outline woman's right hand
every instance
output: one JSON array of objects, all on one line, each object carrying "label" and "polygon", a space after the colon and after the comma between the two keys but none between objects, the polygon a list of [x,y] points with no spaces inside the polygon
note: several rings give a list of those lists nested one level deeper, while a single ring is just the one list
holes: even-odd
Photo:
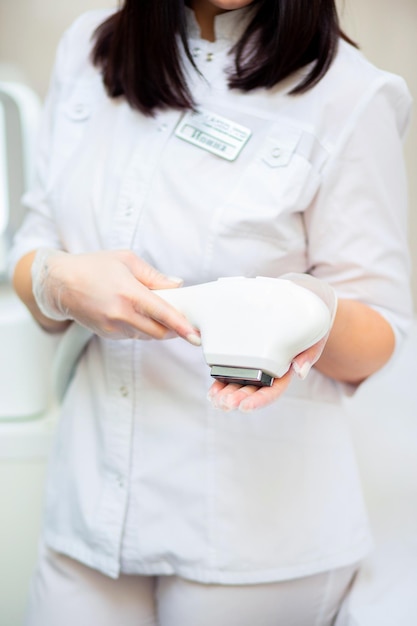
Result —
[{"label": "woman's right hand", "polygon": [[200,345],[200,337],[198,332],[181,313],[156,295],[152,293],[153,289],[175,288],[181,285],[182,280],[166,277],[129,250],[105,251],[83,254],[70,254],[56,250],[40,249],[35,255],[31,270],[33,295],[40,312],[47,318],[59,321],[74,320],[100,336],[114,339],[137,338],[144,339],[148,338],[163,339],[179,335],[194,345]]}]

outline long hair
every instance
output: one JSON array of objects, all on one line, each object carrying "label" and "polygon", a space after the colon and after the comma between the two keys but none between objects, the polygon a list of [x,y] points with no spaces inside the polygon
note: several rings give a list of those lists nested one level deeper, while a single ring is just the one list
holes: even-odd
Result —
[{"label": "long hair", "polygon": [[[187,41],[185,6],[184,0],[124,0],[123,7],[99,26],[95,33],[92,61],[101,70],[105,87],[110,97],[124,96],[132,107],[150,115],[158,108],[192,109],[195,105],[187,83],[183,61],[184,53],[197,72]],[[229,87],[246,92],[260,87],[271,88],[297,70],[309,65],[308,72],[290,93],[301,94],[316,85],[326,73],[335,55],[340,37],[350,41],[341,31],[334,0],[253,0],[250,20],[245,31],[232,50],[234,62],[228,78]]]}]

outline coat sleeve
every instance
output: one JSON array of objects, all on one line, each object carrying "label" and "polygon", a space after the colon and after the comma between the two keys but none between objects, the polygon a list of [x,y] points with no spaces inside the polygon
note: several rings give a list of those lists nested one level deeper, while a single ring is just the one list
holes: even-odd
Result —
[{"label": "coat sleeve", "polygon": [[407,186],[403,150],[403,139],[410,119],[411,98],[403,80],[396,76],[386,75],[369,88],[348,120],[323,174],[322,184],[313,203],[306,212],[305,219],[310,271],[315,276],[330,283],[335,289],[339,298],[349,298],[359,300],[380,312],[392,326],[398,343],[408,330],[412,315],[412,302],[410,284],[410,262],[407,227]]}]

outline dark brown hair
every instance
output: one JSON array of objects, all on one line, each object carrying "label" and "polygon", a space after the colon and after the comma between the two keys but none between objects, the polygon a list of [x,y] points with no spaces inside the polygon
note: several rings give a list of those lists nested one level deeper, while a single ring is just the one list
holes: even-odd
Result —
[{"label": "dark brown hair", "polygon": [[[195,104],[188,88],[182,59],[184,50],[190,62],[194,64],[187,42],[185,0],[125,0],[121,9],[100,25],[96,32],[92,58],[95,65],[101,69],[106,90],[111,97],[124,96],[131,106],[147,114],[152,114],[156,108],[169,108],[186,109],[193,108]],[[297,94],[304,92],[314,86],[326,73],[335,55],[340,36],[350,41],[341,31],[334,0],[253,0],[251,18],[244,33],[232,50],[234,57],[234,65],[229,75],[229,87],[247,92],[260,87],[271,88],[297,70],[312,63],[307,74],[290,93]]]}]

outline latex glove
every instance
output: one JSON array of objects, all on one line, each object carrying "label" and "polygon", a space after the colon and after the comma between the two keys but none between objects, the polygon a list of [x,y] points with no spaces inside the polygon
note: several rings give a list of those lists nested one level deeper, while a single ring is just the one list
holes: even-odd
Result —
[{"label": "latex glove", "polygon": [[325,346],[336,315],[337,307],[337,297],[335,291],[329,284],[314,277],[308,274],[293,273],[289,273],[281,276],[281,278],[292,281],[300,286],[310,290],[323,300],[330,312],[331,321],[329,330],[325,337],[293,359],[292,364],[292,368],[299,378],[305,379],[312,367],[319,359]]},{"label": "latex glove", "polygon": [[321,298],[330,311],[331,322],[328,333],[318,342],[295,357],[288,372],[280,378],[275,378],[271,387],[256,387],[248,385],[242,386],[235,384],[226,384],[216,381],[209,390],[208,397],[215,408],[227,411],[238,409],[243,412],[247,412],[267,406],[279,398],[288,387],[294,373],[301,379],[305,379],[314,364],[318,361],[325,347],[337,310],[337,296],[332,287],[326,283],[307,274],[289,273],[279,277],[293,282],[311,291]]},{"label": "latex glove", "polygon": [[102,251],[86,254],[70,254],[60,251],[42,248],[38,250],[32,265],[32,289],[37,304],[41,312],[48,318],[59,321],[74,320],[98,335],[114,339],[137,338],[154,338],[161,339],[180,335],[194,345],[200,345],[201,341],[198,333],[182,314],[156,295],[150,289],[175,288],[182,284],[181,279],[168,278],[128,250],[110,251]]}]

